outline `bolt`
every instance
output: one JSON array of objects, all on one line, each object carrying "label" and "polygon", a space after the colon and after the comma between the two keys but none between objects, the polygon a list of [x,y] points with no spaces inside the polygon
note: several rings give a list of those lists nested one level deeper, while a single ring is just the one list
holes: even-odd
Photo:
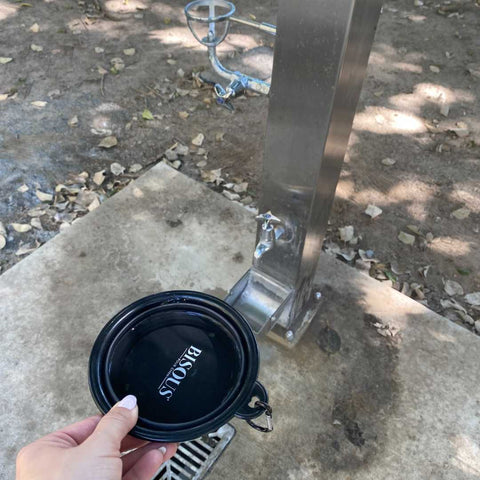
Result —
[{"label": "bolt", "polygon": [[322,293],[320,291],[316,291],[318,292],[315,292],[315,300],[318,301],[322,298]]},{"label": "bolt", "polygon": [[292,330],[288,330],[285,335],[286,340],[289,342],[293,342],[295,336],[293,331]]}]

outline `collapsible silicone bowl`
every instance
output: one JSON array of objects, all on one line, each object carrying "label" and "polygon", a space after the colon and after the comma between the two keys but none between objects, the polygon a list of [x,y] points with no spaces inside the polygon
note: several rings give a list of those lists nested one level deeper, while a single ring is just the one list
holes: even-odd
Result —
[{"label": "collapsible silicone bowl", "polygon": [[[105,413],[125,395],[132,394],[138,398],[139,419],[131,434],[142,439],[164,442],[180,442],[195,439],[206,433],[214,431],[236,416],[245,420],[257,430],[271,431],[271,411],[266,390],[257,380],[259,361],[256,340],[248,324],[238,312],[226,303],[212,296],[192,291],[169,291],[145,297],[124,308],[108,322],[97,337],[90,356],[89,369],[89,382],[92,395],[99,409]],[[260,427],[251,421],[263,413],[267,414],[267,427]]]}]

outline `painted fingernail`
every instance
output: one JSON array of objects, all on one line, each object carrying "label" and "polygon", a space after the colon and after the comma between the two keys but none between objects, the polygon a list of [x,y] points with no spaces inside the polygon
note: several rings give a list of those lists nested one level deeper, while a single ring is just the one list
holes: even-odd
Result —
[{"label": "painted fingernail", "polygon": [[117,406],[120,407],[125,408],[129,410],[133,410],[137,404],[137,398],[133,395],[128,395],[122,399],[118,404]]},{"label": "painted fingernail", "polygon": [[158,450],[163,454],[161,455],[165,455],[167,451],[167,448],[164,446],[160,447]]}]

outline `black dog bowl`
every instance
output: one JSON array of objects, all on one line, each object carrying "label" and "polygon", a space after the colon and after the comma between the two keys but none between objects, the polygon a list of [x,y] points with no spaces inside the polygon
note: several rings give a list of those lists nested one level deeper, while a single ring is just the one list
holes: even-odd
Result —
[{"label": "black dog bowl", "polygon": [[[249,424],[261,431],[271,431],[271,411],[266,390],[257,380],[259,361],[256,341],[248,324],[238,312],[226,303],[210,295],[188,291],[172,291],[148,296],[133,303],[114,316],[101,331],[92,349],[89,366],[89,382],[92,395],[99,409],[105,414],[118,400],[131,393],[137,397],[139,408],[139,421],[130,434],[143,439],[165,442],[178,442],[190,440],[217,429],[235,416],[247,420]],[[267,414],[267,427],[259,427],[251,421],[263,413]],[[254,398],[258,399],[253,406],[249,405]]]}]

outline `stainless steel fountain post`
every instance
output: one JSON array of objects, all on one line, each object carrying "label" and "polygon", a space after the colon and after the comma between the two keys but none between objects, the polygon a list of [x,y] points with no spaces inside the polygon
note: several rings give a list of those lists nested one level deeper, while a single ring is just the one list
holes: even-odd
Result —
[{"label": "stainless steel fountain post", "polygon": [[242,312],[257,333],[267,332],[291,346],[297,342],[317,311],[320,293],[316,291],[313,281],[332,204],[358,100],[381,7],[382,0],[280,0],[264,157],[262,198],[259,206],[260,210],[257,243],[252,266],[228,294],[226,301]]}]

